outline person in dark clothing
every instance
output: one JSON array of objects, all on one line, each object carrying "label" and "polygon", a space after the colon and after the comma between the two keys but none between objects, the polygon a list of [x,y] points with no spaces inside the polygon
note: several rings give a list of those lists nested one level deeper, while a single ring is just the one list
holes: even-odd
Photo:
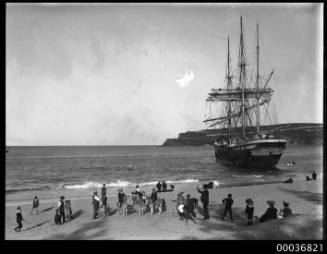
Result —
[{"label": "person in dark clothing", "polygon": [[264,214],[260,217],[259,221],[262,222],[266,222],[264,221],[270,220],[277,219],[277,214],[278,210],[274,207],[275,202],[273,201],[267,201],[267,203],[269,206],[269,207]]},{"label": "person in dark clothing", "polygon": [[224,212],[222,218],[223,221],[227,213],[228,212],[230,216],[231,220],[232,221],[233,221],[232,212],[232,207],[233,203],[232,194],[228,194],[228,197],[222,200],[222,201],[225,206]]},{"label": "person in dark clothing", "polygon": [[105,207],[106,208],[108,204],[107,203],[107,196],[106,195],[102,197],[102,203],[101,207]]},{"label": "person in dark clothing", "polygon": [[22,221],[24,220],[22,216],[21,207],[17,207],[16,214],[16,219],[18,226],[15,228],[14,229],[15,231],[20,232],[22,228]]},{"label": "person in dark clothing", "polygon": [[100,205],[100,200],[97,194],[97,192],[94,192],[94,194],[92,198],[93,212],[93,219],[96,219],[99,211]]},{"label": "person in dark clothing", "polygon": [[120,209],[123,202],[126,197],[126,194],[123,193],[123,189],[122,188],[118,190],[118,199]]},{"label": "person in dark clothing", "polygon": [[159,193],[160,191],[161,193],[161,183],[159,180],[156,186],[156,187]]},{"label": "person in dark clothing", "polygon": [[61,196],[59,201],[58,202],[57,206],[59,210],[60,216],[60,223],[58,224],[65,223],[65,207],[64,203],[65,197],[63,196]]},{"label": "person in dark clothing", "polygon": [[38,216],[38,214],[39,200],[37,196],[35,196],[32,203],[32,209],[30,213],[31,215],[35,208]]},{"label": "person in dark clothing", "polygon": [[185,205],[184,208],[185,212],[185,216],[186,220],[189,219],[190,219],[195,223],[196,223],[194,219],[195,217],[196,219],[196,215],[194,211],[194,205],[190,197],[190,194],[187,194],[186,197]]},{"label": "person in dark clothing", "polygon": [[104,183],[103,186],[101,189],[101,198],[102,200],[105,195],[106,197],[106,188]]},{"label": "person in dark clothing", "polygon": [[156,190],[153,188],[151,194],[151,198],[153,209],[152,211],[154,211],[155,205],[156,207],[157,198],[158,198]]},{"label": "person in dark clothing", "polygon": [[143,195],[143,191],[142,193],[139,187],[139,185],[136,185],[136,191],[132,192],[132,194],[136,195],[140,195],[139,196],[141,199]]},{"label": "person in dark clothing", "polygon": [[200,198],[203,205],[204,220],[206,220],[210,218],[208,209],[209,201],[209,193],[206,187],[204,186],[203,185],[203,190],[200,190],[198,186],[197,189],[200,194],[201,194],[201,198]]},{"label": "person in dark clothing", "polygon": [[165,181],[162,182],[162,186],[164,193],[167,189],[167,183],[166,185]]},{"label": "person in dark clothing", "polygon": [[246,201],[245,201],[247,205],[246,204],[245,212],[247,215],[248,221],[247,225],[253,225],[253,215],[254,211],[253,200],[249,198],[250,199],[246,199]]},{"label": "person in dark clothing", "polygon": [[284,217],[288,217],[292,215],[292,211],[289,207],[289,202],[285,201],[283,201],[283,204],[284,208],[280,210],[278,215]]},{"label": "person in dark clothing", "polygon": [[317,172],[316,174],[315,169],[312,174],[312,179],[315,180],[316,180],[317,176]]}]

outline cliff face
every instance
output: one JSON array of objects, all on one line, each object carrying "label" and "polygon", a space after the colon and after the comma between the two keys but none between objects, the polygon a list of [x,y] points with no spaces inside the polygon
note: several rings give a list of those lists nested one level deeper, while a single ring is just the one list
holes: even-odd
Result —
[{"label": "cliff face", "polygon": [[[280,137],[288,140],[288,144],[311,145],[319,145],[323,144],[323,124],[301,123],[294,123],[290,124],[270,125],[264,126],[260,126],[262,131],[274,130],[278,129],[278,133]],[[162,146],[193,146],[212,145],[216,137],[227,133],[227,129],[217,129],[215,130],[211,130],[191,131],[179,134],[178,138],[174,138],[166,139]],[[247,131],[254,131],[254,129],[250,129]]]}]

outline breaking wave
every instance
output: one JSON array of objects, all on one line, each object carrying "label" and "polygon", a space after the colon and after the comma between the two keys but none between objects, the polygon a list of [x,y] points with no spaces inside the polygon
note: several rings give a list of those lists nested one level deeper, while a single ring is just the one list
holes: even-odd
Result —
[{"label": "breaking wave", "polygon": [[[133,182],[117,180],[118,181],[106,183],[106,187],[133,187],[137,185],[141,186],[156,185],[158,181],[140,182]],[[103,184],[104,183],[90,181],[90,182],[83,183],[81,184],[63,185],[62,188],[69,189],[82,189],[101,188]],[[171,184],[195,183],[200,182],[199,179],[185,179],[181,180],[169,180],[165,181],[168,185]]]}]

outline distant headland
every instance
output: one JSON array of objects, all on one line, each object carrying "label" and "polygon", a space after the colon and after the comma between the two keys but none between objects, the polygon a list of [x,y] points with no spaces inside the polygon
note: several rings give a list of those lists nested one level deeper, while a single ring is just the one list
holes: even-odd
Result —
[{"label": "distant headland", "polygon": [[[288,123],[290,124],[285,124],[269,125],[261,126],[261,131],[277,130],[280,136],[288,140],[288,144],[309,145],[319,145],[323,144],[323,124],[309,123]],[[195,131],[190,131],[179,134],[177,138],[170,138],[166,139],[162,146],[194,146],[213,145],[216,135],[223,135],[227,133],[227,128],[221,129],[215,129]]]}]

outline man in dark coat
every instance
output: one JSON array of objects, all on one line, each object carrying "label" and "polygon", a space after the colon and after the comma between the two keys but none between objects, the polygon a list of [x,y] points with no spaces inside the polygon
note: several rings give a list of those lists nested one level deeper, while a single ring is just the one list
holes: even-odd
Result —
[{"label": "man in dark coat", "polygon": [[230,215],[231,221],[233,221],[232,212],[232,207],[233,203],[232,194],[228,194],[228,197],[224,199],[222,200],[224,201],[222,201],[225,206],[224,212],[222,218],[223,221],[225,217],[227,213],[227,211]]},{"label": "man in dark coat", "polygon": [[160,191],[161,193],[161,184],[159,180],[157,184],[156,183],[156,187],[159,193]]},{"label": "man in dark coat", "polygon": [[119,191],[118,194],[118,198],[119,206],[121,209],[121,206],[126,196],[127,195],[123,193],[123,189],[122,188],[117,191]]},{"label": "man in dark coat", "polygon": [[167,183],[166,185],[165,181],[162,182],[162,186],[164,193],[167,189]]},{"label": "man in dark coat", "polygon": [[106,188],[104,183],[103,186],[101,189],[101,198],[102,200],[105,195],[106,197]]},{"label": "man in dark coat", "polygon": [[201,194],[201,198],[200,198],[203,205],[204,220],[206,220],[210,218],[209,213],[208,207],[209,203],[209,193],[206,187],[204,186],[203,185],[203,190],[200,190],[198,186],[197,189],[200,194]]},{"label": "man in dark coat", "polygon": [[194,211],[194,204],[191,199],[190,196],[190,194],[187,194],[186,197],[185,206],[184,206],[186,217],[185,215],[186,219],[190,219],[195,223],[196,223],[194,219],[195,217],[196,219],[196,215]]},{"label": "man in dark coat", "polygon": [[316,180],[317,176],[317,172],[316,174],[315,169],[312,174],[312,179],[315,180]]},{"label": "man in dark coat", "polygon": [[153,207],[155,207],[157,201],[158,195],[157,197],[157,192],[153,187],[151,194],[151,199]]},{"label": "man in dark coat", "polygon": [[273,201],[267,201],[267,203],[269,206],[270,207],[266,210],[265,214],[264,214],[260,217],[259,221],[262,222],[269,220],[277,219],[277,214],[278,210],[274,207],[275,202]]},{"label": "man in dark coat", "polygon": [[60,223],[58,224],[65,223],[65,204],[64,206],[65,197],[63,196],[61,196],[59,202],[58,200],[57,206],[59,210],[60,218]]}]

